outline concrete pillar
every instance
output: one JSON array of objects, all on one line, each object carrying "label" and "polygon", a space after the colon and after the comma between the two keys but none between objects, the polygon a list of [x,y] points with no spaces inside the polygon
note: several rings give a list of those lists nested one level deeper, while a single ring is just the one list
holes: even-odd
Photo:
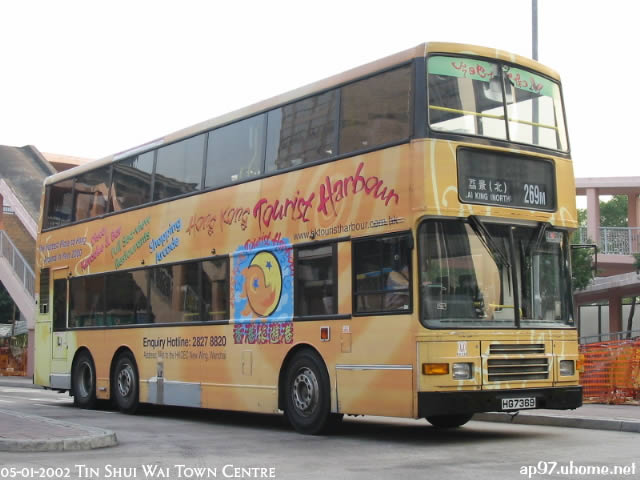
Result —
[{"label": "concrete pillar", "polygon": [[610,333],[619,332],[623,330],[622,323],[622,298],[620,294],[615,292],[615,290],[609,290],[609,329]]},{"label": "concrete pillar", "polygon": [[[635,229],[640,227],[640,196],[636,193],[631,193],[627,195],[628,199],[628,228]],[[640,253],[640,230],[631,230],[630,234],[631,243],[630,247],[632,253]]]},{"label": "concrete pillar", "polygon": [[628,226],[631,228],[635,228],[640,227],[640,219],[638,216],[640,213],[638,206],[638,202],[640,198],[637,194],[632,193],[627,195],[628,199]]},{"label": "concrete pillar", "polygon": [[600,246],[600,217],[599,194],[598,189],[590,188],[587,191],[587,233],[590,240]]}]

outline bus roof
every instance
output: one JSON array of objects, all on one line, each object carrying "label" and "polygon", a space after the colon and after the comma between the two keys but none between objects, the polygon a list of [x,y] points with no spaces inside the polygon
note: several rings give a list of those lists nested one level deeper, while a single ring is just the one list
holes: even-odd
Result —
[{"label": "bus roof", "polygon": [[518,64],[542,73],[558,81],[560,77],[553,69],[528,58],[497,49],[458,43],[431,42],[421,44],[417,46],[360,66],[237,110],[199,123],[130,149],[60,172],[45,179],[45,185],[57,182],[134,155],[172,143],[269,110],[295,101],[321,91],[328,90],[373,74],[433,53],[450,53],[463,55],[487,57]]}]

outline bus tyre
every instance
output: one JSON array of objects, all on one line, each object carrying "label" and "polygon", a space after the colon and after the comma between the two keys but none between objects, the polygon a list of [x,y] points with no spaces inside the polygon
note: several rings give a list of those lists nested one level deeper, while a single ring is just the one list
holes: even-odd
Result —
[{"label": "bus tyre", "polygon": [[463,414],[459,415],[442,415],[427,417],[427,421],[437,428],[454,428],[459,427],[465,424],[472,418],[473,414]]},{"label": "bus tyre", "polygon": [[296,354],[289,365],[286,375],[285,388],[285,415],[293,427],[300,433],[315,435],[323,432],[338,422],[338,417],[331,414],[330,386],[328,374],[324,364],[320,357],[314,352],[310,350],[305,350]]},{"label": "bus tyre", "polygon": [[113,387],[113,397],[118,408],[121,412],[132,414],[137,410],[139,403],[139,387],[137,367],[132,354],[128,352],[119,355],[116,362],[114,370]]},{"label": "bus tyre", "polygon": [[74,362],[72,370],[72,384],[74,400],[74,405],[80,408],[87,409],[93,409],[96,404],[96,379],[94,363],[89,351],[83,351],[79,353]]}]

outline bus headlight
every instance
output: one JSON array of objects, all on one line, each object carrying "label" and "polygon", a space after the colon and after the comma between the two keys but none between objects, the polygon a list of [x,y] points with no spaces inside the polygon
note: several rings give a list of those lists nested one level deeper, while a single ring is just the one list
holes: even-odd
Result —
[{"label": "bus headlight", "polygon": [[454,363],[452,367],[452,375],[454,379],[459,380],[467,380],[472,378],[473,374],[473,363]]},{"label": "bus headlight", "polygon": [[560,376],[571,376],[575,375],[575,364],[573,360],[560,360]]}]

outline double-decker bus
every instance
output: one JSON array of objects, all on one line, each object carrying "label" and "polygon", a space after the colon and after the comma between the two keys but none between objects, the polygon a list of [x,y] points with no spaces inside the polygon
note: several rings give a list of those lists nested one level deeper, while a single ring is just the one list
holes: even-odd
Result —
[{"label": "double-decker bus", "polygon": [[111,400],[125,413],[144,403],[268,413],[283,412],[296,430],[311,434],[322,432],[350,414],[422,418],[439,427],[461,426],[476,412],[575,408],[581,405],[577,338],[572,311],[568,234],[577,227],[574,182],[559,75],[537,62],[493,49],[446,43],[427,43],[175,133],[136,148],[52,176],[46,179],[37,249],[36,384],[70,393],[78,407],[91,408],[100,400]]}]

